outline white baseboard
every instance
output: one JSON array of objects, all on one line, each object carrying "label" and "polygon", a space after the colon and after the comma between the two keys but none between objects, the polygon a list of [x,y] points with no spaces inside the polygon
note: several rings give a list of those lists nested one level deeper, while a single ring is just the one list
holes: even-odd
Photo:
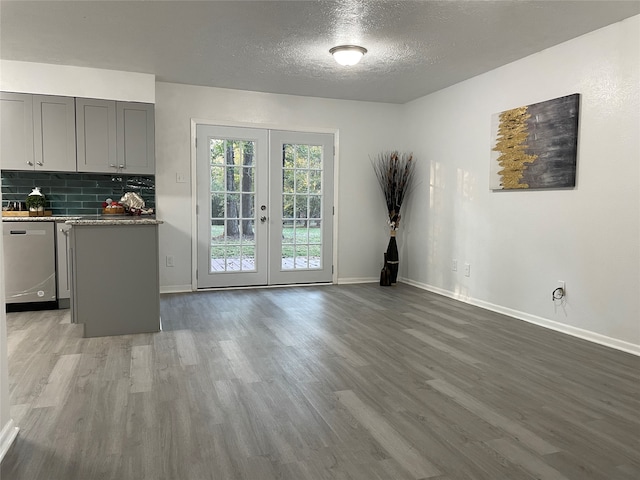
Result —
[{"label": "white baseboard", "polygon": [[556,331],[635,355],[640,356],[640,346],[632,343],[610,337],[590,331],[537,316],[488,302],[457,294],[440,288],[403,278],[402,277],[399,281],[416,287],[425,290],[451,298],[488,310],[509,316],[524,321]]},{"label": "white baseboard", "polygon": [[355,277],[351,278],[338,278],[337,283],[340,284],[347,284],[368,283],[374,283],[379,282],[379,278],[365,277]]},{"label": "white baseboard", "polygon": [[161,286],[160,289],[160,293],[162,294],[179,293],[184,293],[193,292],[191,284],[187,284],[189,285],[181,285]]},{"label": "white baseboard", "polygon": [[10,419],[4,427],[0,433],[0,462],[2,461],[5,455],[13,443],[18,434],[19,429],[14,423],[13,419]]}]

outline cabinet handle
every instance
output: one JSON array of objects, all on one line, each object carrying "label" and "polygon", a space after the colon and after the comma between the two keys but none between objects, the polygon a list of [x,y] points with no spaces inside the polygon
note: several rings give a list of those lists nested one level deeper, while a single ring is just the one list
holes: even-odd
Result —
[{"label": "cabinet handle", "polygon": [[126,167],[124,166],[126,165],[122,164],[118,166],[120,167],[119,168],[123,169]]},{"label": "cabinet handle", "polygon": [[119,168],[114,164],[110,164],[110,167],[113,168]]},{"label": "cabinet handle", "polygon": [[43,162],[37,161],[39,162],[36,162],[38,166],[43,166]]},{"label": "cabinet handle", "polygon": [[29,166],[33,166],[33,163],[30,161],[26,161],[26,162]]}]

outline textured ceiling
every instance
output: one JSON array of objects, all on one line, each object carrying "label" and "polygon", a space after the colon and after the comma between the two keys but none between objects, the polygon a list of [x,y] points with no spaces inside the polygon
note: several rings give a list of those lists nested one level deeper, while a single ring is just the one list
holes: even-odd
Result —
[{"label": "textured ceiling", "polygon": [[[588,32],[640,13],[640,1],[487,1],[212,1],[2,1],[0,5],[0,58],[14,60],[93,67],[155,74],[158,81],[320,97],[400,103],[409,101]],[[337,44],[357,44],[369,49],[361,63],[353,67],[338,67],[327,51]]]}]

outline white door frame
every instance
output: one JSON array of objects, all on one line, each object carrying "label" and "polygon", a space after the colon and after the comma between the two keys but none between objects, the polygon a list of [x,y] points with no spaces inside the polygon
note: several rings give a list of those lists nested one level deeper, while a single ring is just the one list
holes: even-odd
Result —
[{"label": "white door frame", "polygon": [[[196,141],[197,125],[201,124],[231,127],[240,127],[273,130],[282,130],[309,133],[326,133],[334,135],[334,143],[333,200],[334,207],[333,224],[333,254],[332,263],[333,267],[332,283],[337,284],[339,267],[338,262],[338,237],[339,191],[339,129],[325,127],[309,128],[284,124],[236,122],[226,120],[205,118],[191,118],[190,131],[190,142],[191,158],[190,167],[191,171],[190,180],[191,208],[191,236],[192,242],[191,257],[192,291],[204,291],[208,289],[198,289],[196,273],[197,269],[197,192],[196,188],[197,168],[197,160]],[[236,288],[267,288],[278,287],[274,286],[254,287],[225,287],[225,289]]]}]

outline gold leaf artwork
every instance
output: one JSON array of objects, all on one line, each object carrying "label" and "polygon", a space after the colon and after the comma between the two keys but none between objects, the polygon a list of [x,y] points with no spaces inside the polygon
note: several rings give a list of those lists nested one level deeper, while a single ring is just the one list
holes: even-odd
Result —
[{"label": "gold leaf artwork", "polygon": [[501,177],[501,185],[506,189],[525,189],[530,187],[527,183],[519,183],[523,177],[523,172],[527,168],[527,164],[531,164],[538,158],[537,155],[530,155],[525,152],[528,146],[527,141],[529,135],[527,129],[527,121],[531,116],[528,112],[527,106],[524,106],[502,112],[499,116],[498,134],[496,144],[493,150],[501,153],[497,160],[502,169],[497,172]]}]

